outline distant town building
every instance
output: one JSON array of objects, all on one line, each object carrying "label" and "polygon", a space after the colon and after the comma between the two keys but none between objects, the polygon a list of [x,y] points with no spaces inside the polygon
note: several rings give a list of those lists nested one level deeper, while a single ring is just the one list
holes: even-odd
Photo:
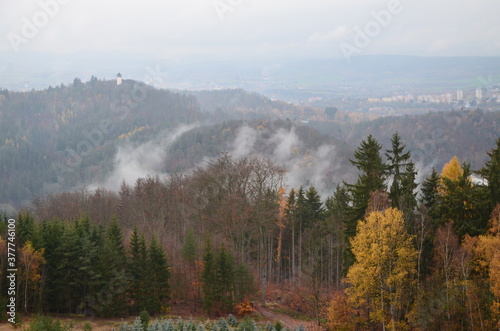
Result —
[{"label": "distant town building", "polygon": [[122,77],[121,73],[118,73],[116,77],[116,81],[117,85],[121,85],[122,83]]},{"label": "distant town building", "polygon": [[477,88],[475,93],[476,97],[476,99],[481,100],[483,97],[483,90],[481,88]]},{"label": "distant town building", "polygon": [[459,90],[461,89],[457,90],[457,95],[456,99],[460,101],[461,100],[463,100],[463,96],[464,96],[463,90]]}]

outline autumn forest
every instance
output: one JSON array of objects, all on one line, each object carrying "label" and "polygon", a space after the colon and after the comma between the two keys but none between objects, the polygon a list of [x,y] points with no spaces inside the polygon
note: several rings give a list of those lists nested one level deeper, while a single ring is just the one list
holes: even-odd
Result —
[{"label": "autumn forest", "polygon": [[[251,312],[255,306],[278,305],[286,314],[315,321],[329,330],[377,329],[491,330],[500,327],[500,154],[500,140],[486,156],[483,168],[474,170],[454,156],[442,169],[436,169],[421,183],[416,183],[417,171],[411,155],[398,133],[393,134],[390,146],[383,146],[370,135],[363,140],[349,160],[358,173],[357,181],[340,183],[332,196],[321,196],[314,186],[284,189],[285,170],[269,159],[258,157],[235,157],[225,154],[190,172],[166,177],[152,176],[138,179],[134,185],[123,184],[117,193],[103,189],[74,191],[37,198],[15,215],[18,251],[18,309],[20,313],[79,314],[106,317],[137,316],[142,310],[159,317],[184,306],[192,314],[205,314],[213,317]],[[7,222],[2,222],[0,246],[2,271],[7,267]],[[2,306],[7,304],[7,280],[2,274]]]}]

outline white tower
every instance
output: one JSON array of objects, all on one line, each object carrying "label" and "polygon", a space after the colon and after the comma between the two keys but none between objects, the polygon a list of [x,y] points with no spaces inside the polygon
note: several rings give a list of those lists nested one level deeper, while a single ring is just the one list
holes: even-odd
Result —
[{"label": "white tower", "polygon": [[121,73],[118,73],[116,77],[116,79],[117,85],[121,85],[122,83],[122,77]]}]

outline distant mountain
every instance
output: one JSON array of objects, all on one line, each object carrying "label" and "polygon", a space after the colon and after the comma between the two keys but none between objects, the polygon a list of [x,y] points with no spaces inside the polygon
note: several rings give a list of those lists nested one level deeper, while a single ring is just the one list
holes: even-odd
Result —
[{"label": "distant mountain", "polygon": [[309,124],[321,132],[328,134],[337,139],[353,144],[357,144],[369,134],[373,135],[386,149],[390,149],[390,140],[394,132],[398,132],[407,147],[412,153],[414,160],[419,162],[421,166],[429,167],[434,166],[438,171],[455,155],[463,162],[467,162],[471,164],[472,169],[480,169],[487,158],[486,152],[494,148],[496,141],[500,135],[500,112],[491,112],[479,110],[458,110],[454,111],[439,112],[410,116],[396,116],[382,117],[372,121],[365,121],[358,123],[348,123],[331,121],[313,122]]},{"label": "distant mountain", "polygon": [[[29,90],[33,88],[44,88],[49,85],[58,85],[76,77],[88,80],[92,74],[112,78],[119,71],[127,78],[133,78],[161,88],[197,90],[220,88],[241,88],[284,100],[306,100],[311,97],[324,97],[373,96],[378,97],[394,90],[414,92],[416,90],[448,91],[460,88],[471,89],[500,85],[500,57],[427,57],[392,55],[370,55],[353,57],[351,63],[343,59],[329,59],[259,60],[247,61],[236,59],[229,61],[201,61],[175,60],[165,59],[139,53],[97,53],[89,52],[63,55],[23,52],[22,54],[0,53],[0,57],[3,63],[0,67],[0,73],[2,77],[1,87],[18,90]],[[23,66],[15,65],[22,60]]]}]

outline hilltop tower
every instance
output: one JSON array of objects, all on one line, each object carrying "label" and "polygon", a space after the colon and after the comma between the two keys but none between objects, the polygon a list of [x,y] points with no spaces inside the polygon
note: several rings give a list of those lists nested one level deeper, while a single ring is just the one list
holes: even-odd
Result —
[{"label": "hilltop tower", "polygon": [[118,73],[116,77],[116,81],[117,85],[121,85],[122,83],[122,77],[121,73]]}]

